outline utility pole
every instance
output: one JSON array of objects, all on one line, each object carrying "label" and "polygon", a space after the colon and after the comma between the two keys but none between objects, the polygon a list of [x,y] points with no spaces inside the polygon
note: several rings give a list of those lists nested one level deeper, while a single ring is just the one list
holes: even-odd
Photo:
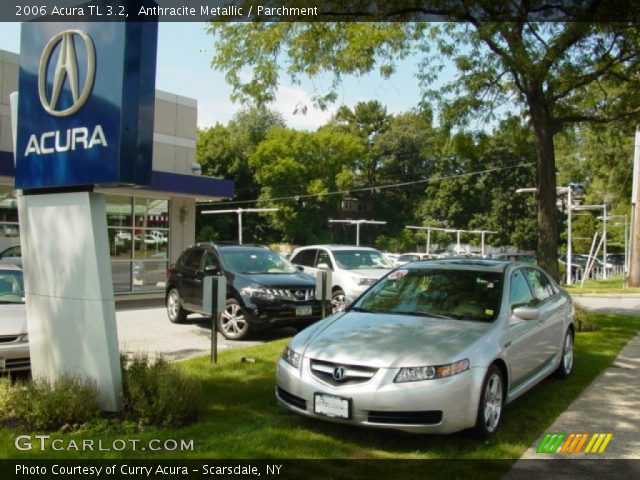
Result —
[{"label": "utility pole", "polygon": [[629,270],[629,287],[640,287],[640,208],[637,208],[640,194],[639,182],[640,168],[640,126],[636,126],[633,174],[632,187],[633,185],[631,203],[632,201],[631,230],[631,238]]}]

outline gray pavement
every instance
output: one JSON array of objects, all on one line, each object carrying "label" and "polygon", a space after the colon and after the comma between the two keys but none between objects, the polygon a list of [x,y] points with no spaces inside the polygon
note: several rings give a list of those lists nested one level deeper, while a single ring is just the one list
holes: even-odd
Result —
[{"label": "gray pavement", "polygon": [[[211,318],[192,314],[184,324],[173,324],[168,320],[165,308],[157,300],[148,302],[118,303],[116,310],[116,315],[119,343],[121,352],[129,354],[136,353],[145,354],[151,356],[161,355],[170,360],[176,360],[190,358],[196,356],[209,354],[211,345]],[[296,331],[290,327],[267,331],[254,337],[247,341],[228,341],[218,333],[218,350],[223,351],[232,348],[254,345],[266,341],[293,335]]]},{"label": "gray pavement", "polygon": [[[637,335],[623,348],[616,359],[554,422],[544,433],[613,433],[612,438],[602,454],[537,454],[536,449],[545,435],[537,439],[503,478],[503,480],[550,478],[636,478],[640,471],[638,463],[607,463],[606,460],[640,459],[640,335]],[[573,301],[592,311],[640,316],[640,296],[629,297],[576,296]],[[550,467],[549,462],[530,462],[534,459],[561,459],[566,461],[560,463],[552,462],[559,467]],[[576,465],[575,460],[598,460],[598,463],[586,462],[584,470]],[[597,470],[600,464],[602,471]]]},{"label": "gray pavement", "polygon": [[595,312],[623,314],[628,315],[640,316],[640,295],[617,295],[619,296],[574,295],[573,299],[575,303],[580,305],[587,309]]}]

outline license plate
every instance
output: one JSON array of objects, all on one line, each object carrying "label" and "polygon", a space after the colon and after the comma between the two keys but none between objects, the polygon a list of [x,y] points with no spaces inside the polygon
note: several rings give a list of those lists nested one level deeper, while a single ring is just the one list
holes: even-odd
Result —
[{"label": "license plate", "polygon": [[350,400],[344,398],[330,395],[320,394],[315,394],[314,401],[314,412],[318,414],[336,418],[350,419]]},{"label": "license plate", "polygon": [[6,367],[6,361],[5,357],[1,357],[0,355],[0,370],[4,370]]},{"label": "license plate", "polygon": [[312,306],[308,305],[306,306],[299,306],[295,307],[295,312],[296,316],[308,316],[312,315]]}]

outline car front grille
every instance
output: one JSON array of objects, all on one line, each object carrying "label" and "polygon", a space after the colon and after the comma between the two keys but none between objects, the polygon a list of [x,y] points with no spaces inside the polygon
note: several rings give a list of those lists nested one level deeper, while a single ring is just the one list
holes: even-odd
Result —
[{"label": "car front grille", "polygon": [[291,288],[267,288],[266,291],[271,294],[278,298],[288,300],[301,302],[306,301],[315,300],[315,288],[297,288],[293,287]]},{"label": "car front grille", "polygon": [[306,400],[300,397],[294,395],[290,393],[279,387],[277,387],[277,393],[280,399],[284,402],[292,406],[302,410],[306,410],[307,406]]},{"label": "car front grille", "polygon": [[13,359],[7,359],[5,363],[5,370],[25,369],[30,367],[30,358],[15,358]]},{"label": "car front grille", "polygon": [[435,425],[441,423],[443,415],[442,411],[407,411],[403,412],[399,411],[369,411],[368,416],[368,421],[372,423],[400,425]]},{"label": "car front grille", "polygon": [[13,335],[9,336],[0,336],[0,344],[17,342],[16,341],[19,339],[19,336]]},{"label": "car front grille", "polygon": [[315,360],[311,360],[311,373],[319,379],[331,385],[336,386],[352,385],[367,382],[377,373],[378,369],[369,367],[349,365],[344,365],[337,363]]}]

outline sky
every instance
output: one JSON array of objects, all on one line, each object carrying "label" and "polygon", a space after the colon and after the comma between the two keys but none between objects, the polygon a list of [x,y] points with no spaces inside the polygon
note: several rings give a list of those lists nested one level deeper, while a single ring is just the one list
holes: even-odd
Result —
[{"label": "sky", "polygon": [[[213,38],[205,32],[205,24],[192,22],[187,23],[165,22],[159,24],[158,54],[156,88],[168,92],[193,98],[198,101],[198,127],[205,128],[219,123],[226,124],[242,106],[230,100],[231,88],[224,79],[224,73],[213,70],[210,66],[213,44]],[[416,107],[420,99],[420,92],[416,75],[416,59],[411,57],[398,63],[397,72],[387,81],[375,73],[362,77],[345,77],[338,91],[338,100],[324,112],[312,107],[310,99],[314,89],[324,92],[322,83],[305,80],[299,85],[292,85],[285,76],[281,76],[277,97],[271,108],[280,112],[290,128],[313,130],[325,123],[340,105],[354,106],[360,101],[377,100],[387,107],[388,113],[400,113]],[[20,23],[0,23],[0,49],[20,53]],[[293,114],[300,102],[309,106],[306,114]]]}]

